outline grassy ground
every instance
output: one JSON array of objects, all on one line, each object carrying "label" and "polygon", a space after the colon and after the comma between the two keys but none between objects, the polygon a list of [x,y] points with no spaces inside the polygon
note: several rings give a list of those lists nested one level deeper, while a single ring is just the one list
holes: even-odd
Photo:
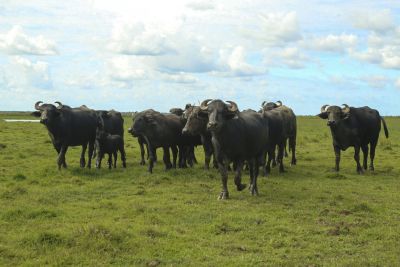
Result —
[{"label": "grassy ground", "polygon": [[[139,163],[139,150],[136,140],[127,134],[125,138],[128,162],[127,170],[120,168],[110,171],[106,168],[89,170],[78,168],[80,148],[70,148],[67,154],[68,170],[57,171],[55,152],[44,127],[38,123],[4,123],[3,118],[32,118],[21,114],[13,116],[0,114],[0,265],[85,265],[198,266],[400,266],[400,168],[400,118],[386,118],[391,138],[386,139],[381,135],[377,151],[375,172],[356,175],[352,148],[343,153],[340,174],[333,173],[334,159],[330,134],[324,120],[314,117],[299,117],[298,122],[298,165],[294,167],[287,166],[287,173],[280,175],[275,168],[269,178],[259,177],[260,196],[252,197],[247,191],[235,192],[231,173],[229,181],[231,200],[217,201],[220,188],[220,178],[216,170],[204,171],[201,163],[190,169],[165,171],[159,162],[151,176]],[[200,162],[204,161],[202,152],[199,147],[196,152]],[[125,118],[126,130],[131,119]],[[248,181],[248,173],[243,178]]]}]

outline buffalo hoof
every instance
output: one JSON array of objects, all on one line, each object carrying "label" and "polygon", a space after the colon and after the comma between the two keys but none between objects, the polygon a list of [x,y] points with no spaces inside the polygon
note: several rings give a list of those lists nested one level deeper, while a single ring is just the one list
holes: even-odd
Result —
[{"label": "buffalo hoof", "polygon": [[292,160],[291,163],[292,167],[294,165],[296,165],[297,161],[296,159],[294,160]]},{"label": "buffalo hoof", "polygon": [[229,198],[229,193],[226,191],[221,191],[220,196],[219,194],[218,200],[225,200]]},{"label": "buffalo hoof", "polygon": [[123,162],[123,168],[126,168],[126,164],[127,163]]},{"label": "buffalo hoof", "polygon": [[374,171],[374,166],[370,166],[369,169],[370,171]]},{"label": "buffalo hoof", "polygon": [[254,195],[258,196],[258,188],[256,186],[252,185],[250,185],[249,189],[250,193],[254,196]]},{"label": "buffalo hoof", "polygon": [[275,160],[273,160],[272,163],[272,167],[275,167],[277,164]]},{"label": "buffalo hoof", "polygon": [[358,168],[357,171],[358,174],[364,174],[364,170],[362,168]]},{"label": "buffalo hoof", "polygon": [[145,165],[145,161],[140,161],[139,165],[140,164],[141,165]]},{"label": "buffalo hoof", "polygon": [[241,191],[245,189],[247,186],[246,184],[241,184],[237,186],[237,191]]}]

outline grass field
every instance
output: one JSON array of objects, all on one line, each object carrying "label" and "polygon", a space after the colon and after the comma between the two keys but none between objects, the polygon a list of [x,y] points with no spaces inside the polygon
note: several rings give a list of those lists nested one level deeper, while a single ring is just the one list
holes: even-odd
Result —
[{"label": "grass field", "polygon": [[[229,174],[230,201],[216,201],[220,191],[220,176],[216,170],[204,171],[201,163],[190,169],[165,171],[161,162],[156,165],[153,175],[147,172],[147,167],[139,165],[139,150],[136,139],[126,133],[127,169],[122,169],[120,160],[116,170],[109,171],[104,161],[102,170],[78,168],[80,148],[70,148],[67,154],[68,169],[57,171],[56,155],[44,126],[38,123],[4,123],[3,118],[33,118],[27,115],[0,114],[0,265],[87,265],[196,266],[400,266],[400,118],[386,118],[390,134],[389,139],[385,139],[382,131],[377,150],[374,172],[357,175],[352,148],[342,154],[341,170],[339,174],[333,173],[334,159],[331,138],[326,122],[316,117],[298,117],[298,165],[293,167],[286,164],[286,173],[280,175],[275,167],[268,178],[259,177],[259,197],[252,197],[247,190],[236,192],[233,183],[233,175]],[[196,151],[199,162],[203,162],[203,153],[200,147]],[[130,126],[131,118],[125,118],[125,130]],[[248,174],[244,173],[243,179],[248,183]]]}]

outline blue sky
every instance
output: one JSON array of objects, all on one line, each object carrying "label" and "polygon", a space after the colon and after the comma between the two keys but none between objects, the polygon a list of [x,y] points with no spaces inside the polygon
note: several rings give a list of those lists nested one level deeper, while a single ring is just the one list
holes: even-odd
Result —
[{"label": "blue sky", "polygon": [[172,107],[182,107],[187,103],[197,103],[207,98],[217,98],[236,101],[241,109],[258,109],[263,101],[282,101],[293,108],[297,114],[316,114],[323,104],[348,104],[354,106],[368,105],[379,110],[384,115],[400,115],[398,104],[400,96],[400,1],[388,0],[375,1],[291,0],[218,1],[206,0],[182,1],[130,1],[114,0],[46,1],[0,0],[0,110],[33,110],[33,104],[37,101],[51,102],[58,101],[74,106],[85,104],[96,109],[116,109],[122,111],[137,111],[149,108],[165,111]]}]

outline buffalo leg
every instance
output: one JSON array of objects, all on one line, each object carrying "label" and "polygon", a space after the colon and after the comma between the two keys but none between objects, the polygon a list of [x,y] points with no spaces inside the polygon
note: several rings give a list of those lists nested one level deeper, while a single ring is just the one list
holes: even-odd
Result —
[{"label": "buffalo leg", "polygon": [[269,150],[271,151],[268,151],[267,155],[268,157],[267,162],[264,169],[264,176],[267,176],[271,171],[271,162],[274,156],[273,155],[273,150]]},{"label": "buffalo leg", "polygon": [[283,158],[284,150],[285,149],[284,144],[281,144],[279,147],[278,155],[279,165],[279,172],[282,173],[284,172]]},{"label": "buffalo leg", "polygon": [[363,167],[365,171],[367,168],[368,151],[368,145],[365,145],[361,147],[363,154]]},{"label": "buffalo leg", "polygon": [[98,152],[98,153],[96,161],[96,168],[99,168],[97,169],[101,168],[101,162],[104,156],[103,152],[99,151]]},{"label": "buffalo leg", "polygon": [[151,174],[154,166],[154,165],[156,150],[156,149],[151,148],[153,147],[148,147],[149,155],[149,165],[148,170]]},{"label": "buffalo leg", "polygon": [[375,142],[371,142],[370,147],[370,164],[369,169],[372,171],[374,171],[374,163],[375,151],[377,143],[377,141],[373,141]]},{"label": "buffalo leg", "polygon": [[91,169],[89,168],[91,168],[91,163],[94,147],[94,142],[89,142],[88,157],[88,161],[87,168]]},{"label": "buffalo leg", "polygon": [[84,168],[86,164],[85,159],[85,155],[87,147],[87,143],[83,145],[82,144],[82,148],[80,160],[80,167],[83,168]]},{"label": "buffalo leg", "polygon": [[169,147],[163,147],[163,153],[164,151],[163,160],[165,165],[165,169],[167,170],[172,168],[172,163],[171,165],[170,158]]},{"label": "buffalo leg", "polygon": [[258,195],[257,181],[256,180],[258,172],[257,168],[258,168],[257,160],[253,159],[252,159],[248,161],[249,165],[250,175],[250,184],[249,189],[251,194],[254,195]]},{"label": "buffalo leg", "polygon": [[291,165],[296,165],[297,161],[295,153],[296,151],[296,137],[291,137],[289,140],[289,150],[291,150],[292,154]]},{"label": "buffalo leg", "polygon": [[113,151],[114,162],[114,166],[112,167],[116,168],[117,156],[118,155],[116,150],[114,153]]},{"label": "buffalo leg", "polygon": [[206,144],[203,140],[203,136],[202,138],[203,146],[205,157],[205,163],[204,167],[207,171],[209,168],[209,167],[212,155],[212,149],[211,144]]},{"label": "buffalo leg", "polygon": [[57,162],[58,166],[59,171],[61,168],[61,167],[65,161],[65,155],[68,147],[66,145],[62,145],[60,149],[60,153],[59,153]]},{"label": "buffalo leg", "polygon": [[354,150],[355,148],[354,159],[356,161],[357,167],[357,173],[361,174],[362,172],[363,174],[363,170],[360,163],[360,147],[359,145],[355,145]]},{"label": "buffalo leg", "polygon": [[123,168],[126,168],[126,154],[124,149],[124,145],[122,145],[119,150],[120,150],[122,164]]},{"label": "buffalo leg", "polygon": [[226,165],[224,162],[218,162],[218,170],[219,170],[221,175],[222,189],[218,199],[221,200],[227,199],[229,198],[229,194],[227,184],[228,175]]},{"label": "buffalo leg", "polygon": [[112,167],[112,153],[108,153],[108,168],[111,169]]},{"label": "buffalo leg", "polygon": [[145,161],[144,157],[145,155],[144,145],[142,141],[140,140],[138,140],[139,145],[140,149],[140,153],[141,157],[140,165],[145,165]]},{"label": "buffalo leg", "polygon": [[176,166],[178,165],[176,165],[178,153],[178,150],[176,146],[174,145],[172,146],[171,147],[172,154],[173,160],[172,166],[175,170],[176,168]]},{"label": "buffalo leg", "polygon": [[241,191],[246,188],[246,184],[242,184],[241,181],[241,175],[243,167],[243,161],[238,161],[236,165],[237,165],[237,167],[235,171],[235,176],[234,181],[238,191]]},{"label": "buffalo leg", "polygon": [[340,148],[338,146],[334,146],[335,160],[335,171],[337,172],[339,171],[340,157]]}]

